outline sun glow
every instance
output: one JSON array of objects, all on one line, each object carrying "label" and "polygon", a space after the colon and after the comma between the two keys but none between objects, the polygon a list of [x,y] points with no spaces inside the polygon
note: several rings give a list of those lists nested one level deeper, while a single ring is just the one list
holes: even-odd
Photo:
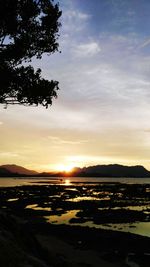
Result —
[{"label": "sun glow", "polygon": [[71,184],[69,179],[66,179],[64,184],[68,186],[69,185]]},{"label": "sun glow", "polygon": [[72,171],[74,167],[73,165],[68,165],[60,164],[62,165],[57,165],[55,168],[55,170],[60,172],[64,172],[68,173]]}]

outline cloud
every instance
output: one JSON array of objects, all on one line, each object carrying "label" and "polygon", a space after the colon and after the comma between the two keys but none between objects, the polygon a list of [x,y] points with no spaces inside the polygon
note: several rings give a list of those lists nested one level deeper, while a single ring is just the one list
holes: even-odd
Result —
[{"label": "cloud", "polygon": [[[142,63],[143,70],[145,70],[148,62],[143,60],[141,62],[141,57],[123,57],[123,66],[121,63],[122,58],[118,56],[117,58],[120,59],[119,66],[117,60],[112,59],[111,55],[114,51],[114,43],[113,46],[113,50],[109,45],[109,56],[108,60],[105,60],[105,56],[103,52],[97,57],[90,58],[87,65],[87,60],[80,60],[69,58],[66,65],[65,63],[63,67],[57,65],[53,71],[55,79],[57,79],[56,74],[57,74],[61,89],[58,93],[58,99],[54,103],[51,109],[46,111],[42,108],[32,112],[32,116],[25,114],[30,113],[31,109],[24,112],[17,113],[17,116],[20,116],[20,120],[26,120],[28,116],[28,123],[41,125],[41,127],[51,129],[72,129],[78,131],[99,131],[103,128],[105,130],[109,127],[117,127],[117,125],[127,125],[132,128],[134,124],[147,127],[148,122],[150,117],[149,110],[150,92],[149,94],[150,82],[149,77],[145,77],[143,72],[136,69]],[[68,137],[67,141],[72,141],[72,138]]]},{"label": "cloud", "polygon": [[139,48],[143,48],[149,45],[150,45],[150,38],[148,39],[141,44]]},{"label": "cloud", "polygon": [[48,136],[48,138],[53,144],[62,145],[66,145],[64,144],[68,145],[66,144],[71,145],[77,145],[81,144],[86,143],[89,141],[87,140],[66,140],[56,136]]},{"label": "cloud", "polygon": [[147,133],[149,133],[150,132],[150,128],[145,129],[143,131]]},{"label": "cloud", "polygon": [[75,35],[75,33],[81,32],[86,26],[88,21],[91,17],[91,15],[89,14],[84,13],[74,8],[75,9],[71,8],[62,13],[62,26],[63,24],[62,32],[63,34],[67,32],[73,36]]},{"label": "cloud", "polygon": [[86,31],[87,31],[89,22],[90,22],[91,16],[90,14],[81,11],[75,7],[74,3],[70,1],[71,2],[67,2],[67,9],[66,7],[63,11],[61,21],[62,19],[62,26],[60,30],[60,40],[59,38],[60,49],[62,52],[66,57],[70,56],[70,52],[72,52],[72,49],[77,42],[78,44],[78,40],[79,38],[81,42],[81,36],[83,36],[83,40],[84,39]]},{"label": "cloud", "polygon": [[70,155],[65,157],[65,161],[70,163],[77,167],[85,167],[90,165],[105,164],[109,164],[113,162],[113,159],[115,164],[117,159],[118,160],[117,156],[114,160],[112,157],[101,155],[103,156],[86,155]]},{"label": "cloud", "polygon": [[100,46],[97,42],[93,41],[93,42],[86,43],[77,45],[74,50],[74,55],[77,57],[81,57],[79,58],[86,57],[90,57],[94,56],[100,52],[101,50]]},{"label": "cloud", "polygon": [[2,123],[4,122],[0,121],[0,125],[4,124]]},{"label": "cloud", "polygon": [[10,151],[6,152],[0,152],[0,156],[1,158],[5,158],[6,156],[6,158],[15,157],[19,157],[19,154],[18,154],[14,152],[8,152]]},{"label": "cloud", "polygon": [[79,20],[86,21],[87,21],[87,18],[88,20],[91,16],[85,13],[81,12],[77,10],[69,10],[65,12],[64,12],[66,19],[73,21],[75,18],[77,22]]}]

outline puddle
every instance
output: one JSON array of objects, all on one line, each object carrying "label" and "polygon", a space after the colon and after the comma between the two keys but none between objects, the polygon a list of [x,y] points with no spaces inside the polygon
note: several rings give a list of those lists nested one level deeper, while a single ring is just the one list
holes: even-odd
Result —
[{"label": "puddle", "polygon": [[33,205],[28,205],[24,208],[27,209],[39,210],[43,211],[41,210],[51,211],[51,208],[49,207],[41,207],[36,204],[31,204]]},{"label": "puddle", "polygon": [[[129,223],[111,224],[95,224],[91,221],[86,221],[88,222],[80,223],[73,223],[73,225],[87,226],[90,227],[99,228],[109,230],[120,231],[124,232],[128,232],[141,235],[150,237],[150,222],[145,222]],[[81,211],[79,210],[72,210],[60,215],[55,215],[45,216],[46,220],[50,223],[61,224],[71,224],[69,219],[76,218],[77,213]]]},{"label": "puddle", "polygon": [[11,202],[19,200],[19,198],[12,198],[7,200],[9,202]]},{"label": "puddle", "polygon": [[88,201],[97,201],[106,200],[110,200],[110,197],[108,196],[102,198],[98,198],[93,196],[82,196],[73,198],[66,199],[72,202]]},{"label": "puddle", "polygon": [[69,188],[69,187],[63,190],[66,192],[66,191],[70,192],[68,191],[73,191],[77,192],[79,191],[75,188]]},{"label": "puddle", "polygon": [[147,236],[150,237],[150,222],[143,222],[131,223],[133,224],[129,223],[115,224],[108,224],[100,225],[96,225],[91,222],[89,222],[89,226],[87,221],[86,226],[87,226],[99,228],[111,230],[115,230],[124,232],[128,232],[141,235],[143,236]]},{"label": "puddle", "polygon": [[76,214],[81,210],[73,210],[69,211],[61,215],[52,215],[43,217],[47,220],[47,222],[51,223],[60,224],[69,224],[70,219],[76,217]]}]

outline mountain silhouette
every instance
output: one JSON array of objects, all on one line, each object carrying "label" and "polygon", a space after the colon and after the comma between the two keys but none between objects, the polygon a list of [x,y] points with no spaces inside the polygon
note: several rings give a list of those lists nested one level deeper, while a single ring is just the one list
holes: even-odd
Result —
[{"label": "mountain silhouette", "polygon": [[1,165],[0,168],[0,172],[1,174],[1,170],[5,170],[6,173],[8,171],[11,175],[11,173],[15,174],[26,175],[37,175],[38,173],[38,172],[31,170],[29,170],[21,166],[20,166],[13,164],[8,164],[4,165]]},{"label": "mountain silhouette", "polygon": [[108,165],[100,165],[92,166],[81,168],[75,168],[75,170],[74,174],[77,176],[89,176],[106,177],[150,177],[150,172],[144,168],[145,167],[139,165],[133,166],[125,166],[117,164],[112,164]]},{"label": "mountain silhouette", "polygon": [[1,165],[0,168],[0,175],[1,177],[12,176],[25,176],[46,177],[64,177],[68,176],[77,177],[135,177],[139,178],[150,177],[150,171],[149,171],[142,166],[138,165],[134,166],[125,166],[117,164],[103,165],[99,165],[80,168],[79,167],[75,167],[72,171],[68,173],[64,172],[60,172],[56,173],[52,172],[45,172],[39,173],[35,171],[26,169],[24,167],[13,164],[9,164],[5,165]]},{"label": "mountain silhouette", "polygon": [[5,176],[3,177],[7,176],[11,176],[12,174],[12,172],[8,171],[6,168],[0,167],[0,176]]}]

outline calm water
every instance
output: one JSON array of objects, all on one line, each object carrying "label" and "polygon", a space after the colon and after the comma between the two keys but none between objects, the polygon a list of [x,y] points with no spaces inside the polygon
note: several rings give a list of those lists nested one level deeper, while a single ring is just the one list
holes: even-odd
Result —
[{"label": "calm water", "polygon": [[[10,187],[26,185],[45,185],[43,184],[50,185],[66,185],[66,189],[70,185],[80,186],[83,185],[83,187],[87,185],[91,186],[100,183],[108,183],[112,184],[118,182],[116,183],[133,184],[145,184],[150,185],[150,178],[96,178],[92,177],[88,178],[78,178],[74,177],[58,178],[45,178],[41,177],[37,178],[38,177],[32,178],[28,177],[24,178],[25,177],[19,178],[12,178],[8,177],[6,178],[0,178],[0,187]],[[95,224],[91,221],[83,223],[79,225],[99,228],[115,230],[134,233],[150,237],[150,222],[123,223],[117,224],[118,223],[102,224]],[[51,223],[60,224],[62,223],[69,224],[70,219],[75,218],[78,211],[80,210],[70,210],[60,215],[53,215],[46,217],[47,221]],[[41,207],[37,204],[33,204],[26,207],[27,208],[36,210],[40,210],[44,209],[48,211],[52,208],[48,207],[48,208]],[[136,210],[149,208],[147,206],[137,206],[133,207],[130,207],[130,209]],[[73,201],[82,201],[83,196],[73,199]],[[85,200],[90,200],[90,197],[84,196]],[[17,199],[10,199],[7,201],[17,201]],[[71,190],[75,190],[74,186]],[[148,214],[149,217],[149,211]]]},{"label": "calm water", "polygon": [[29,177],[23,178],[25,177],[19,178],[14,178],[7,177],[3,178],[0,178],[0,187],[6,187],[19,186],[26,185],[39,184],[41,181],[43,185],[44,184],[66,184],[66,185],[79,183],[81,184],[82,183],[85,185],[89,183],[93,183],[109,182],[113,183],[115,182],[131,184],[150,184],[150,178],[97,178],[93,177],[83,178],[73,177],[59,178],[52,178],[38,177],[40,178],[34,177]]}]

